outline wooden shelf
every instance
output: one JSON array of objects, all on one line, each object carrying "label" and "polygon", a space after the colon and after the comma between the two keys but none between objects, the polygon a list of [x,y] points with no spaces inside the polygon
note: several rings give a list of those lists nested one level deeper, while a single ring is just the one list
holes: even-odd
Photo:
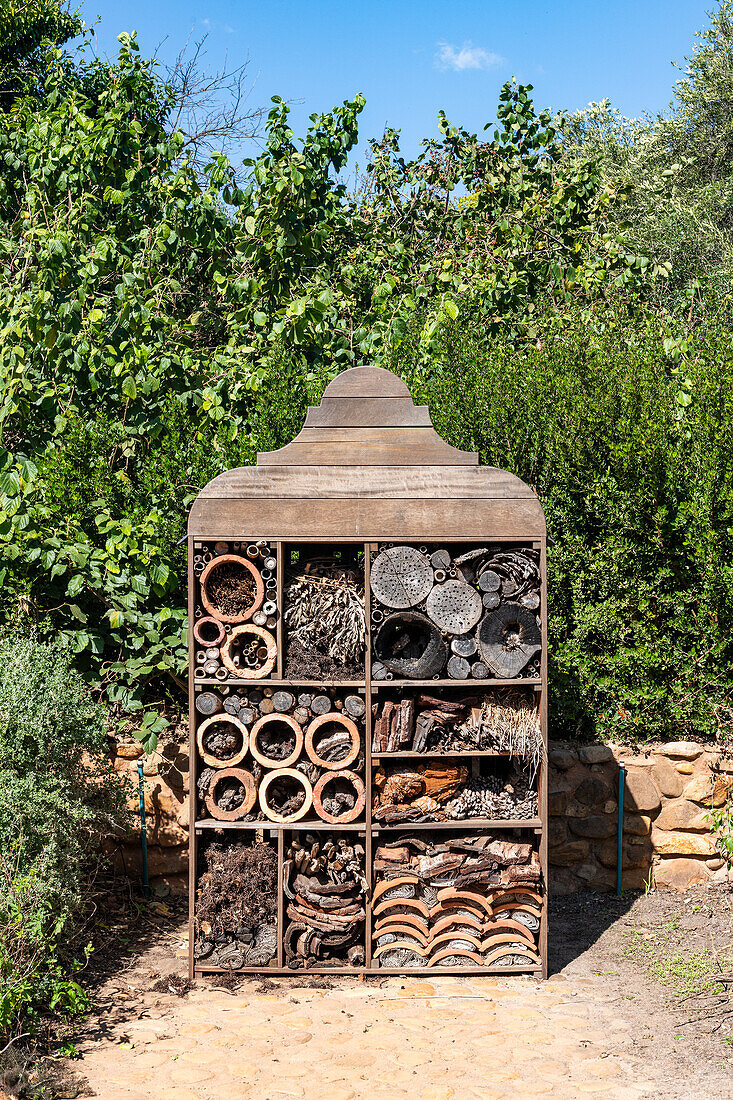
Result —
[{"label": "wooden shelf", "polygon": [[279,680],[273,678],[255,679],[236,678],[232,677],[222,681],[215,678],[200,678],[194,677],[194,685],[226,687],[248,687],[253,688],[270,687],[274,688],[295,687],[303,687],[327,689],[332,688],[345,688],[352,687],[358,689],[366,690],[366,679],[340,681],[334,680],[320,680],[316,681],[287,679]]},{"label": "wooden shelf", "polygon": [[513,820],[509,819],[493,819],[468,818],[460,820],[427,822],[406,822],[390,825],[382,825],[377,822],[373,823],[372,830],[378,833],[394,831],[435,830],[450,830],[459,829],[469,832],[473,829],[532,829],[537,832],[542,831],[542,822],[540,818],[522,819]]},{"label": "wooden shelf", "polygon": [[288,823],[280,823],[267,820],[251,822],[229,821],[219,821],[211,819],[204,819],[195,821],[195,830],[219,829],[250,830],[276,830],[317,831],[324,830],[336,832],[343,831],[366,832],[367,826],[365,821],[340,824],[326,822],[319,820],[304,820]]},{"label": "wooden shelf", "polygon": [[393,976],[423,978],[427,976],[495,975],[541,974],[542,968],[536,965],[520,966],[506,966],[408,967],[402,969],[382,967],[313,967],[296,969],[272,967],[245,967],[234,970],[217,966],[195,963],[194,974],[203,976],[221,974],[246,975],[257,975],[261,978],[270,977],[306,977],[312,975],[326,976],[334,974],[356,976]]},{"label": "wooden shelf", "polygon": [[424,687],[441,688],[445,687],[462,688],[467,691],[473,688],[507,686],[521,687],[536,686],[541,686],[542,680],[538,676],[519,679],[448,679],[414,680],[410,679],[372,680],[372,690],[378,690],[383,688]]},{"label": "wooden shelf", "polygon": [[386,759],[406,759],[463,758],[467,759],[487,757],[509,758],[511,754],[507,751],[491,750],[482,750],[470,751],[462,750],[451,752],[432,750],[427,750],[423,752],[409,751],[377,751],[372,749],[372,760]]}]

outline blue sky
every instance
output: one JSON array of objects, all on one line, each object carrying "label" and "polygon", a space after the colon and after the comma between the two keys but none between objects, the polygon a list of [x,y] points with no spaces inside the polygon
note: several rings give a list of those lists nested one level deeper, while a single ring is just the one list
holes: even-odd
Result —
[{"label": "blue sky", "polygon": [[208,34],[208,63],[217,67],[226,57],[236,65],[249,57],[253,104],[268,104],[273,93],[291,101],[296,135],[304,129],[309,114],[323,111],[361,91],[368,99],[360,123],[360,162],[369,137],[379,136],[386,124],[402,129],[404,151],[414,155],[423,136],[435,136],[438,109],[443,108],[451,120],[477,132],[493,117],[500,85],[513,76],[533,84],[536,105],[575,109],[607,96],[628,115],[665,109],[679,75],[671,65],[691,52],[695,32],[707,25],[706,8],[714,7],[712,0],[565,0],[552,3],[485,1],[349,0],[304,3],[293,0],[212,0],[206,5],[185,0],[129,0],[122,5],[111,0],[85,0],[81,12],[88,25],[98,17],[97,50],[105,56],[116,53],[118,32],[137,29],[142,51],[170,62],[186,42]]}]

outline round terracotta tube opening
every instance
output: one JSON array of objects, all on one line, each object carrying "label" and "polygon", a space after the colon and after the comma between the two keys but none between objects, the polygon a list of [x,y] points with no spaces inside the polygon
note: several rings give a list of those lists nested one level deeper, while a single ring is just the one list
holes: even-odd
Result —
[{"label": "round terracotta tube opening", "polygon": [[264,597],[264,583],[258,570],[245,556],[225,554],[211,560],[201,575],[200,581],[202,601],[209,615],[223,622],[242,622],[248,619],[262,604]]}]

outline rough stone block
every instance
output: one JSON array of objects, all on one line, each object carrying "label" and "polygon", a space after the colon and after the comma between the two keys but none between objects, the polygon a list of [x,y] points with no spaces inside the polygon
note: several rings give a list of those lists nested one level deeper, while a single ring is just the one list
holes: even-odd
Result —
[{"label": "rough stone block", "polygon": [[576,801],[588,806],[596,806],[604,803],[612,798],[614,792],[610,786],[603,780],[594,776],[587,776],[577,787],[574,794]]},{"label": "rough stone block", "polygon": [[684,782],[674,765],[665,757],[660,757],[652,767],[652,776],[656,786],[662,795],[673,798],[679,796],[682,792]]},{"label": "rough stone block", "polygon": [[692,779],[684,789],[684,797],[690,801],[699,803],[708,807],[723,805],[733,784],[733,776],[727,775],[700,775]]},{"label": "rough stone block", "polygon": [[675,766],[677,771],[684,775],[692,775],[695,769],[693,764],[686,762],[675,764]]},{"label": "rough stone block", "polygon": [[628,770],[626,776],[625,782],[624,803],[631,809],[643,812],[655,812],[661,807],[661,801],[659,793],[650,775],[647,771],[635,767]]},{"label": "rough stone block", "polygon": [[613,752],[607,745],[596,744],[579,747],[578,751],[578,757],[581,762],[588,764],[599,764],[608,762],[613,760]]},{"label": "rough stone block", "polygon": [[710,857],[716,855],[716,849],[713,839],[708,835],[680,832],[667,832],[655,827],[652,830],[652,843],[656,852],[661,855],[680,856],[701,856]]},{"label": "rough stone block", "polygon": [[684,830],[696,832],[707,832],[710,828],[710,822],[705,813],[695,804],[684,799],[678,799],[664,805],[660,813],[655,820],[655,825],[658,829],[667,830]]},{"label": "rough stone block", "polygon": [[140,742],[134,741],[128,742],[119,742],[116,746],[116,756],[125,760],[138,759],[143,753],[143,748]]},{"label": "rough stone block", "polygon": [[567,838],[567,826],[564,820],[560,818],[550,819],[548,826],[548,842],[550,847],[556,847],[565,842]]},{"label": "rough stone block", "polygon": [[574,765],[577,761],[577,755],[572,751],[566,748],[558,748],[550,751],[549,756],[550,765],[562,771],[565,771]]},{"label": "rough stone block", "polygon": [[613,834],[616,829],[615,819],[610,815],[591,814],[583,818],[574,818],[568,821],[570,831],[577,836],[595,839],[603,839]]},{"label": "rough stone block", "polygon": [[[636,844],[624,843],[622,851],[622,869],[651,865],[652,857],[651,845],[647,842],[646,851]],[[617,865],[617,845],[615,840],[610,839],[599,844],[595,849],[595,854],[603,866],[614,870]]]},{"label": "rough stone block", "polygon": [[676,741],[667,743],[661,746],[656,752],[670,757],[681,758],[689,760],[697,758],[703,751],[703,746],[694,742],[686,741]]},{"label": "rough stone block", "polygon": [[561,815],[566,812],[568,801],[568,795],[566,791],[557,790],[548,792],[548,812],[552,815]]},{"label": "rough stone block", "polygon": [[683,891],[689,886],[709,881],[713,873],[706,866],[704,861],[698,859],[684,858],[673,858],[669,859],[662,859],[654,868],[654,884],[658,887],[666,887]]},{"label": "rough stone block", "polygon": [[576,869],[576,874],[587,883],[591,885],[595,888],[603,888],[610,889],[615,887],[616,879],[615,873],[601,866],[600,864],[588,862]]},{"label": "rough stone block", "polygon": [[584,840],[574,840],[556,847],[551,848],[549,852],[549,860],[550,864],[560,866],[567,866],[575,864],[587,858],[590,852],[590,846],[588,842]]},{"label": "rough stone block", "polygon": [[623,830],[625,834],[629,834],[635,836],[648,836],[651,831],[651,818],[645,815],[637,814],[624,814],[623,825]]},{"label": "rough stone block", "polygon": [[573,871],[563,867],[554,868],[549,878],[549,891],[551,895],[562,895],[575,893],[584,886],[574,873]]},{"label": "rough stone block", "polygon": [[648,864],[644,866],[630,868],[627,870],[622,870],[622,890],[633,889],[639,890],[644,888],[648,885],[651,873],[651,868]]}]

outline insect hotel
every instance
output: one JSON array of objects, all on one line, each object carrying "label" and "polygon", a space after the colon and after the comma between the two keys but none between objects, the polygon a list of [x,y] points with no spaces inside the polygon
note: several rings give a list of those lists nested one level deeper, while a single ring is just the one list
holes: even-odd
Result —
[{"label": "insect hotel", "polygon": [[191,510],[188,535],[189,575],[191,760],[190,973],[235,971],[276,975],[304,971],[333,972],[547,973],[547,678],[546,531],[543,511],[533,491],[514,475],[478,465],[478,455],[450,447],[433,429],[427,408],[414,405],[405,383],[384,368],[355,367],[334,379],[293,443],[258,457],[257,465],[220,474],[200,493]]}]

